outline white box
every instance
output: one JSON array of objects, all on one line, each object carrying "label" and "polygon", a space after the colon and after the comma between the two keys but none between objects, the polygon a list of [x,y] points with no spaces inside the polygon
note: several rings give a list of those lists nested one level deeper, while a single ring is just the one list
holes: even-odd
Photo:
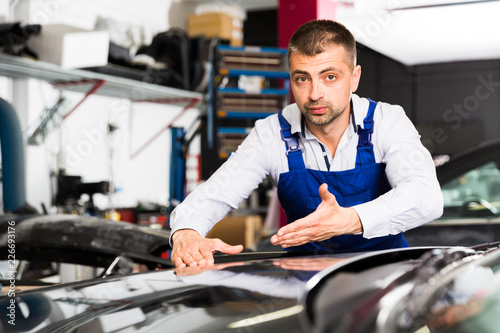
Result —
[{"label": "white box", "polygon": [[40,60],[56,64],[64,68],[80,68],[106,65],[108,61],[109,43],[109,33],[106,31],[90,31],[62,24],[43,25],[39,35],[31,37],[28,44],[38,55]]}]

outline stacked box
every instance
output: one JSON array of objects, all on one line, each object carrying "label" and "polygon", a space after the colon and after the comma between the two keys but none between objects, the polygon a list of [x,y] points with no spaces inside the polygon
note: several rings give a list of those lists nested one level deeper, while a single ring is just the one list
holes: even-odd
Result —
[{"label": "stacked box", "polygon": [[106,31],[90,31],[62,24],[54,24],[52,25],[43,25],[40,35],[30,38],[29,45],[38,55],[40,60],[56,64],[66,69],[100,66],[105,66],[108,60],[109,42],[109,33]]},{"label": "stacked box", "polygon": [[190,37],[202,35],[209,37],[218,37],[229,40],[231,46],[239,46],[243,45],[242,20],[223,13],[206,13],[202,14],[192,14],[188,16],[187,32]]}]

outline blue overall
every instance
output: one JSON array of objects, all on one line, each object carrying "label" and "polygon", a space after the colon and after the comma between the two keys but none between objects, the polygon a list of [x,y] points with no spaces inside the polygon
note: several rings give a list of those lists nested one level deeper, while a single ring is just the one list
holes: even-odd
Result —
[{"label": "blue overall", "polygon": [[[364,128],[358,127],[358,143],[355,169],[334,172],[306,169],[298,139],[298,133],[292,134],[290,125],[283,116],[281,110],[278,115],[280,123],[282,137],[286,145],[289,168],[288,172],[280,174],[278,185],[278,195],[282,206],[287,216],[287,223],[291,223],[296,220],[302,218],[315,211],[321,200],[318,191],[321,184],[327,183],[329,191],[334,194],[339,205],[343,207],[349,207],[373,200],[391,189],[385,174],[385,164],[375,162],[375,158],[371,141],[374,126],[373,117],[376,103],[370,100],[370,104],[367,116],[364,120]],[[409,247],[402,233],[399,234],[367,239],[360,234],[335,236],[324,241],[309,243],[300,246],[287,248],[287,250],[307,250],[326,251],[331,253],[344,252],[351,252]]]}]

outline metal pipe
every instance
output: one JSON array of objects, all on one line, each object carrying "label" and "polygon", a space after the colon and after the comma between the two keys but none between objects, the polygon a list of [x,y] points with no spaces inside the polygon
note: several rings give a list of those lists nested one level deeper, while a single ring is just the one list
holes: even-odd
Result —
[{"label": "metal pipe", "polygon": [[10,104],[4,100],[0,98],[0,141],[2,160],[3,203],[5,212],[12,212],[24,208],[26,205],[25,180],[25,166],[23,141],[21,127],[16,112]]}]

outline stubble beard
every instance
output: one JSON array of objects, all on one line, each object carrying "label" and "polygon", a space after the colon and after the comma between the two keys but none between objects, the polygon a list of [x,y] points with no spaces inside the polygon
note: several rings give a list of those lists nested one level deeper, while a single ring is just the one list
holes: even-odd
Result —
[{"label": "stubble beard", "polygon": [[[309,102],[305,103],[301,112],[304,117],[313,125],[318,126],[325,126],[330,124],[334,122],[338,118],[342,115],[346,108],[334,107],[332,103],[327,101],[320,102],[322,103],[314,102]],[[327,108],[327,110],[324,114],[320,115],[315,115],[308,111],[310,107],[316,107],[318,106],[323,106]]]}]

